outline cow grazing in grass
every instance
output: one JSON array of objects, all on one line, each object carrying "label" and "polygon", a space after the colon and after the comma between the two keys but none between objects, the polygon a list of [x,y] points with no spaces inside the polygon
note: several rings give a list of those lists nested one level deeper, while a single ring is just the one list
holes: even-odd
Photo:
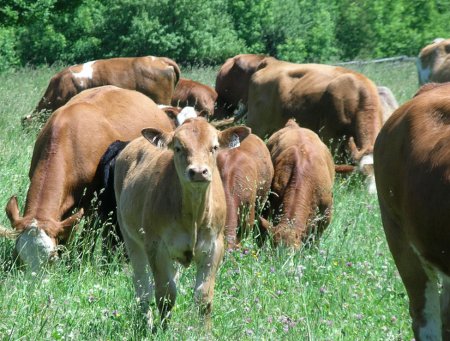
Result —
[{"label": "cow grazing in grass", "polygon": [[239,145],[237,143],[235,148],[224,149],[219,152],[217,160],[218,166],[224,187],[227,206],[227,217],[225,227],[225,235],[228,247],[231,248],[235,247],[239,240],[237,240],[237,232],[240,214],[246,213],[246,221],[241,232],[245,232],[244,229],[253,227],[255,218],[255,208],[258,203],[261,207],[265,202],[269,193],[273,175],[273,167],[269,152],[263,141],[255,135],[251,134]]},{"label": "cow grazing in grass", "polygon": [[417,66],[419,82],[419,86],[429,82],[434,82],[441,83],[450,81],[450,39],[446,39],[438,38],[433,41],[433,43],[426,46],[421,50],[417,59]]},{"label": "cow grazing in grass", "polygon": [[353,71],[340,67],[316,64],[297,64],[281,61],[268,57],[261,62],[258,71],[253,74],[249,85],[248,110],[246,123],[254,133],[262,138],[283,127],[289,118],[295,118],[302,127],[310,129],[317,133],[326,144],[330,144],[331,149],[341,155],[348,155],[352,161],[357,164],[359,169],[367,173],[369,186],[369,190],[375,191],[372,169],[373,162],[372,153],[376,137],[382,125],[382,108],[375,84],[363,75]]},{"label": "cow grazing in grass", "polygon": [[254,72],[256,71],[259,63],[266,57],[262,55],[246,54],[241,54],[234,57],[230,58],[222,65],[216,78],[215,89],[218,94],[216,108],[214,115],[215,118],[220,119],[232,116],[237,109],[239,109],[240,104],[244,106],[247,106],[248,88],[250,79]]},{"label": "cow grazing in grass", "polygon": [[[19,214],[18,202],[15,196],[11,197],[6,207],[6,213],[14,229],[9,236],[20,233],[16,241],[16,248],[20,257],[32,270],[36,270],[54,254],[58,244],[66,241],[73,225],[83,215],[83,209],[89,207],[94,191],[100,189],[99,182],[94,178],[99,161],[110,144],[116,140],[131,140],[139,135],[143,127],[150,125],[168,130],[172,129],[172,123],[165,113],[159,109],[151,99],[136,91],[121,89],[114,86],[106,86],[84,91],[70,100],[67,104],[56,111],[41,130],[35,144],[29,172],[30,181],[23,216]],[[74,208],[83,207],[78,213],[73,214]]]},{"label": "cow grazing in grass", "polygon": [[374,154],[376,182],[383,226],[390,249],[409,297],[409,309],[412,320],[412,326],[416,340],[450,340],[450,108],[450,83],[435,87],[431,87],[400,107],[385,124],[376,141]]},{"label": "cow grazing in grass", "polygon": [[[146,311],[154,289],[149,276],[153,273],[156,302],[160,312],[163,325],[165,325],[175,301],[177,292],[175,282],[176,272],[175,261],[187,267],[193,260],[197,267],[197,272],[194,296],[209,325],[216,272],[224,254],[224,244],[223,237],[226,214],[226,204],[224,190],[216,162],[217,155],[220,148],[226,148],[232,142],[241,141],[251,132],[245,127],[233,127],[221,132],[212,127],[203,117],[188,119],[173,132],[167,132],[154,128],[147,128],[142,131],[143,137],[132,140],[116,159],[115,174],[115,189],[118,219],[130,260],[133,267],[136,294]],[[148,311],[149,324],[151,325],[151,311]]]},{"label": "cow grazing in grass", "polygon": [[397,101],[394,95],[391,90],[387,87],[383,86],[377,86],[377,90],[379,95],[382,107],[383,113],[383,123],[387,121],[387,120],[391,115],[399,106]]},{"label": "cow grazing in grass", "polygon": [[201,115],[208,116],[212,115],[214,112],[214,108],[215,102],[217,98],[217,94],[215,90],[211,87],[201,83],[188,79],[180,78],[179,82],[178,82],[171,100],[171,105],[181,107],[191,106],[195,108]]},{"label": "cow grazing in grass", "polygon": [[180,70],[177,64],[169,58],[161,57],[145,56],[147,57],[121,58],[115,58],[92,61],[68,67],[53,76],[41,100],[32,114],[24,117],[23,121],[29,121],[38,113],[42,111],[54,111],[66,103],[74,96],[82,91],[90,88],[108,85],[114,85],[121,88],[139,91],[149,97],[158,104],[170,104],[174,89],[180,77]]},{"label": "cow grazing in grass", "polygon": [[331,219],[332,209],[332,190],[335,173],[333,159],[328,148],[320,139],[317,134],[308,129],[300,128],[294,120],[289,120],[283,128],[272,135],[266,144],[269,149],[274,167],[274,176],[271,189],[270,202],[270,208],[275,215],[275,227],[265,219],[261,217],[262,228],[271,235],[275,244],[282,244],[296,248],[300,247],[302,242],[314,232],[318,235],[327,227]]}]

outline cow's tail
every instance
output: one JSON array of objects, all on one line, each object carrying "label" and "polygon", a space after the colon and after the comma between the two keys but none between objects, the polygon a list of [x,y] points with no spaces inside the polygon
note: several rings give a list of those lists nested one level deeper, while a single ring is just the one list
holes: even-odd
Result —
[{"label": "cow's tail", "polygon": [[173,60],[169,58],[165,57],[163,57],[164,61],[168,64],[173,67],[175,74],[176,79],[175,81],[175,85],[177,84],[181,76],[181,72],[179,67],[177,63]]}]

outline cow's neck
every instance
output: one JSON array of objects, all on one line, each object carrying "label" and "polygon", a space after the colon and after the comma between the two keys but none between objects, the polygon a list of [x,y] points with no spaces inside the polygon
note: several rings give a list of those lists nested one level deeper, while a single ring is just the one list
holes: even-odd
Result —
[{"label": "cow's neck", "polygon": [[65,180],[68,175],[55,164],[51,164],[43,170],[40,164],[33,174],[27,196],[24,213],[24,217],[32,217],[38,219],[52,219],[59,221],[62,215],[68,207],[62,207],[70,204],[63,199],[65,196],[64,190]]},{"label": "cow's neck", "polygon": [[182,184],[182,217],[190,217],[192,225],[190,226],[195,226],[203,221],[209,209],[210,204],[211,184],[204,187],[196,186],[192,186],[189,184]]}]

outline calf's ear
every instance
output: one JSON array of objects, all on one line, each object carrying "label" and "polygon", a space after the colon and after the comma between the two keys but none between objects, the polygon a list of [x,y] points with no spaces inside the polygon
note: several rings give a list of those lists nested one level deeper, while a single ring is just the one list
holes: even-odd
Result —
[{"label": "calf's ear", "polygon": [[159,148],[165,147],[171,142],[172,138],[172,134],[167,133],[158,129],[152,128],[144,128],[141,132],[142,135],[151,143],[157,147],[161,147]]},{"label": "calf's ear", "polygon": [[225,130],[219,133],[219,143],[222,148],[234,148],[238,147],[243,140],[249,135],[251,134],[251,129],[247,127],[243,126],[235,126],[237,127],[232,127]]}]

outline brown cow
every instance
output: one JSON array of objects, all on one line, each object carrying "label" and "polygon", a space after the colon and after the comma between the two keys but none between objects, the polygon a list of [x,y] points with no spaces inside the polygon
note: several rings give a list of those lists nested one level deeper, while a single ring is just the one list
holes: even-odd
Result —
[{"label": "brown cow", "polygon": [[439,38],[434,40],[432,44],[426,46],[421,50],[417,59],[417,66],[419,82],[419,86],[429,82],[434,82],[441,83],[450,81],[450,39],[445,39]]},{"label": "brown cow", "polygon": [[[310,129],[317,133],[326,144],[330,144],[331,150],[337,150],[339,155],[347,154],[351,157],[352,161],[358,164],[361,171],[368,173],[369,189],[374,192],[375,188],[371,166],[373,162],[372,155],[374,142],[382,124],[382,108],[375,84],[363,75],[341,67],[315,64],[297,64],[280,61],[269,57],[260,63],[259,70],[252,76],[249,88],[247,124],[255,134],[263,138],[274,131],[283,127],[289,118],[295,118],[302,127]],[[346,143],[341,142],[345,136]]]},{"label": "brown cow", "polygon": [[376,141],[374,153],[376,182],[383,226],[390,249],[408,294],[412,326],[416,340],[450,340],[450,147],[450,84],[429,89],[401,106],[384,125]]},{"label": "brown cow", "polygon": [[233,116],[235,110],[239,109],[239,105],[247,106],[248,88],[250,79],[254,72],[256,71],[259,64],[265,57],[264,55],[244,54],[240,54],[227,60],[222,66],[216,78],[215,89],[218,95],[216,109],[214,116],[217,119],[222,119],[228,117]]},{"label": "brown cow", "polygon": [[281,243],[298,249],[302,243],[314,230],[320,235],[328,225],[331,219],[332,207],[332,190],[335,173],[333,159],[328,148],[320,139],[317,134],[308,129],[300,128],[294,120],[289,120],[283,128],[272,135],[267,143],[271,156],[275,171],[271,189],[273,193],[270,197],[270,207],[277,216],[279,214],[277,225],[273,226],[265,219],[261,217],[262,228],[271,234],[276,245]]},{"label": "brown cow", "polygon": [[254,225],[256,203],[263,207],[269,193],[274,171],[269,151],[263,141],[255,135],[251,134],[239,145],[234,148],[222,150],[218,154],[217,162],[224,188],[227,205],[227,217],[225,227],[225,236],[229,248],[235,247],[237,242],[237,232],[239,215],[243,210],[248,209],[248,213],[246,217],[246,227],[250,228]]},{"label": "brown cow", "polygon": [[29,173],[30,181],[23,217],[19,215],[17,198],[13,195],[7,204],[6,211],[12,225],[16,231],[21,233],[16,242],[16,248],[21,259],[35,271],[53,255],[57,244],[66,240],[73,224],[82,215],[83,209],[72,215],[74,209],[80,206],[85,208],[89,207],[94,190],[99,189],[94,179],[98,163],[103,154],[110,144],[116,140],[129,140],[138,136],[143,127],[150,125],[160,127],[168,130],[172,129],[172,123],[165,113],[159,109],[151,99],[136,91],[121,89],[114,86],[107,86],[83,91],[54,113],[40,132],[35,144]]},{"label": "brown cow", "polygon": [[215,90],[211,87],[195,81],[187,79],[181,78],[178,82],[172,97],[171,104],[175,106],[183,107],[190,106],[194,107],[201,115],[206,116],[211,116],[214,112],[214,108],[215,102],[217,98],[217,94]]},{"label": "brown cow", "polygon": [[[222,183],[216,162],[219,147],[227,147],[231,141],[244,139],[250,132],[247,127],[235,127],[219,132],[200,117],[187,120],[173,132],[169,133],[153,128],[147,128],[142,131],[144,137],[138,138],[129,143],[116,160],[115,173],[115,188],[118,220],[134,272],[134,282],[137,296],[142,304],[144,310],[148,310],[148,303],[153,291],[153,286],[150,282],[150,269],[154,279],[156,301],[164,326],[175,302],[176,292],[174,260],[188,267],[193,260],[197,266],[197,273],[194,294],[208,325],[212,304],[216,272],[224,254],[223,233],[226,215],[226,202]],[[151,311],[148,312],[149,325],[153,324]]]},{"label": "brown cow", "polygon": [[33,116],[42,111],[54,111],[66,103],[74,96],[84,90],[105,85],[114,85],[124,89],[136,90],[146,95],[158,104],[170,104],[174,89],[180,77],[180,70],[177,64],[171,59],[164,57],[159,57],[147,56],[145,57],[123,58],[115,58],[92,61],[81,64],[71,66],[64,69],[52,77],[44,95],[31,115],[24,117],[24,121],[31,120]]}]

